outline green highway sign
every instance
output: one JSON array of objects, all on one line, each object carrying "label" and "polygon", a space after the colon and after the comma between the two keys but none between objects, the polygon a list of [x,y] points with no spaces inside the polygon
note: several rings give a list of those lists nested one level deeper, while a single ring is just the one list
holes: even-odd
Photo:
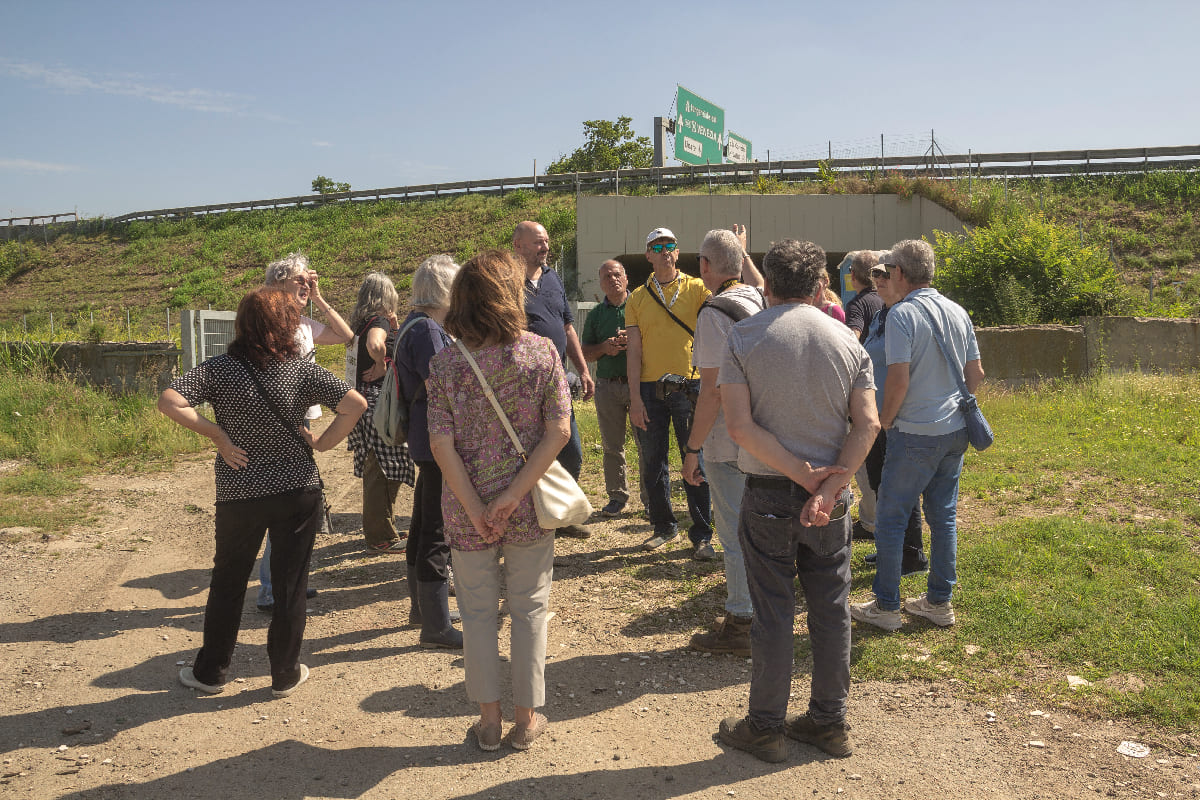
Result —
[{"label": "green highway sign", "polygon": [[724,133],[724,110],[678,85],[676,103],[677,114],[675,128],[675,157],[685,163],[698,165],[723,163],[722,140]]},{"label": "green highway sign", "polygon": [[730,163],[749,163],[752,159],[752,148],[750,140],[741,137],[730,131],[728,134],[728,142],[726,148],[726,160]]}]

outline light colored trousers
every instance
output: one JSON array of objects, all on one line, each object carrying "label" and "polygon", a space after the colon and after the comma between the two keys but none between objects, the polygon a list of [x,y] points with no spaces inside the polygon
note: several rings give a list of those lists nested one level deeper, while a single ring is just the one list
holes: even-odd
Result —
[{"label": "light colored trousers", "polygon": [[544,672],[546,648],[548,603],[552,581],[555,536],[547,531],[545,536],[531,542],[499,545],[482,551],[452,551],[458,608],[462,617],[466,687],[469,698],[478,704],[501,700],[501,682],[497,618],[500,598],[501,572],[503,567],[511,625],[510,656],[514,704],[521,707],[538,708],[545,704]]},{"label": "light colored trousers", "polygon": [[713,507],[713,526],[722,546],[727,589],[726,611],[740,617],[749,617],[753,615],[753,606],[749,591],[746,568],[738,533],[740,510],[747,476],[738,469],[736,462],[712,462],[705,463],[706,476],[709,483]]}]

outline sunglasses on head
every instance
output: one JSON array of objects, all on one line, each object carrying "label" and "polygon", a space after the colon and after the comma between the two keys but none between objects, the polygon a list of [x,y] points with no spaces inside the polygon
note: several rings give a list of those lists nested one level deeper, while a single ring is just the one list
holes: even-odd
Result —
[{"label": "sunglasses on head", "polygon": [[678,244],[675,242],[668,242],[664,243],[657,243],[649,245],[649,249],[656,253],[668,252],[672,252],[676,251]]}]

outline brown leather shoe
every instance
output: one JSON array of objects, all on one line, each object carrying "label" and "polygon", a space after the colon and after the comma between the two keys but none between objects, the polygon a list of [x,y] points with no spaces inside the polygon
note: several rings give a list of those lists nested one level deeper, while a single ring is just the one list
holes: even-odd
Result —
[{"label": "brown leather shoe", "polygon": [[716,654],[731,654],[743,657],[751,657],[750,629],[753,617],[738,617],[727,613],[716,630],[697,633],[692,636],[689,642],[689,649]]}]

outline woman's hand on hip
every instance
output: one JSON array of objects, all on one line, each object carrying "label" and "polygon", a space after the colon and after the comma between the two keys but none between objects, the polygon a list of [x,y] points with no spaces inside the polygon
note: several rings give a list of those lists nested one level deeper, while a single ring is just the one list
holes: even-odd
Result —
[{"label": "woman's hand on hip", "polygon": [[235,445],[225,432],[221,431],[220,435],[215,440],[218,452],[227,465],[232,469],[237,470],[246,467],[249,463],[247,451]]}]

